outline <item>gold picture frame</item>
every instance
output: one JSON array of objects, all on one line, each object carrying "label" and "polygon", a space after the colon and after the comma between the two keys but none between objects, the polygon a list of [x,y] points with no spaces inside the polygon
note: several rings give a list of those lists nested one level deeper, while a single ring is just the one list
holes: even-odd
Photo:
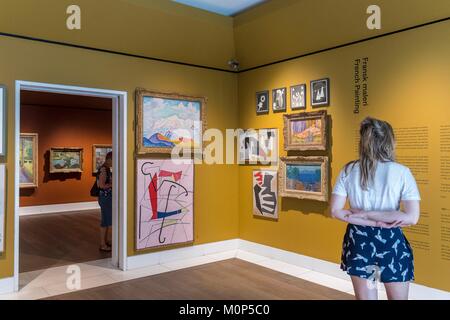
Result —
[{"label": "gold picture frame", "polygon": [[[190,96],[173,93],[166,93],[147,90],[140,88],[136,90],[136,106],[137,110],[136,129],[136,146],[137,154],[141,155],[152,154],[170,154],[178,141],[184,141],[180,139],[174,142],[166,132],[162,133],[153,128],[144,128],[144,122],[152,122],[144,120],[144,99],[147,98],[154,100],[164,100],[159,102],[163,104],[166,103],[170,109],[176,102],[183,104],[191,102],[199,104],[198,119],[193,120],[200,122],[200,137],[195,137],[191,140],[195,143],[195,138],[199,139],[198,145],[191,154],[202,153],[203,149],[202,144],[202,140],[203,134],[206,129],[206,112],[207,98],[203,97]],[[172,126],[174,130],[181,129],[189,130],[176,125],[178,118],[178,114],[173,114],[174,120],[172,124],[167,124],[165,128]],[[152,112],[151,116],[156,117],[156,121],[162,121],[168,118],[159,117]],[[145,138],[144,131],[151,131]],[[191,137],[195,135],[195,128],[194,133]],[[183,121],[178,121],[180,124]]]},{"label": "gold picture frame", "polygon": [[[83,148],[77,147],[52,147],[50,150],[49,165],[50,168],[49,173],[83,173]],[[76,165],[72,164],[74,159],[71,157],[63,158],[64,153],[70,154],[71,153],[78,153],[79,155],[76,159],[78,158],[78,162],[74,162]]]},{"label": "gold picture frame", "polygon": [[[284,115],[284,149],[287,151],[297,150],[298,151],[305,151],[316,150],[323,151],[327,150],[328,144],[328,123],[327,112],[324,110],[322,111]],[[298,121],[299,123],[295,125]]]},{"label": "gold picture frame", "polygon": [[[98,166],[97,157],[97,149],[105,149],[113,151],[112,150],[112,145],[110,144],[94,144],[92,147],[92,168],[93,174],[95,174],[97,173],[99,168],[96,166]],[[101,166],[103,163],[100,165]],[[107,152],[109,152],[108,150]]]},{"label": "gold picture frame", "polygon": [[[329,159],[325,156],[312,156],[310,157],[284,157],[280,158],[280,168],[279,177],[280,181],[279,186],[279,193],[281,197],[287,197],[301,199],[309,199],[324,202],[328,202],[329,186]],[[320,175],[316,172],[320,170]]]},{"label": "gold picture frame", "polygon": [[[27,179],[31,174],[32,178],[25,182],[19,182],[19,189],[32,188],[38,188],[38,133],[21,133],[20,136],[19,164],[20,176],[20,180]],[[31,139],[31,146],[32,159],[25,159],[24,155],[25,149],[31,147],[29,146],[25,146],[25,139]],[[26,166],[27,164],[31,164],[31,168]]]}]

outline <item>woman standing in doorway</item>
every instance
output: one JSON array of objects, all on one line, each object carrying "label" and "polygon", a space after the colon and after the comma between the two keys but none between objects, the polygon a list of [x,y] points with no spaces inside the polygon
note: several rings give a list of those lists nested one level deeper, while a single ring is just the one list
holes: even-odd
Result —
[{"label": "woman standing in doorway", "polygon": [[97,174],[97,184],[99,191],[98,201],[101,208],[100,249],[102,251],[111,252],[111,240],[112,212],[112,175],[111,171],[112,163],[112,152],[109,152],[106,156],[104,164],[100,168]]},{"label": "woman standing in doorway", "polygon": [[[378,299],[378,293],[374,281],[378,280],[384,284],[388,298],[394,300],[408,300],[409,284],[414,278],[413,252],[400,227],[415,225],[418,221],[420,213],[420,195],[414,178],[408,168],[395,162],[395,140],[393,130],[390,124],[384,121],[371,118],[367,118],[361,122],[360,131],[359,159],[348,164],[342,169],[334,187],[331,203],[331,212],[333,217],[348,223],[347,230],[344,236],[341,269],[347,272],[351,277],[357,299]],[[343,209],[348,198],[350,209]]]}]

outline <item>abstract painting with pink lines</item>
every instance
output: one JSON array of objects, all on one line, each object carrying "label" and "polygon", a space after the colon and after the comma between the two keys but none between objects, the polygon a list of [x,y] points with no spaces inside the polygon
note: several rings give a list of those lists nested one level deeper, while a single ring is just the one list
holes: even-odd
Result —
[{"label": "abstract painting with pink lines", "polygon": [[136,249],[139,250],[176,244],[193,242],[193,201],[194,179],[194,167],[193,160],[184,160],[180,163],[176,163],[170,159],[164,160],[137,159],[137,178],[136,219],[137,223],[136,228]]}]

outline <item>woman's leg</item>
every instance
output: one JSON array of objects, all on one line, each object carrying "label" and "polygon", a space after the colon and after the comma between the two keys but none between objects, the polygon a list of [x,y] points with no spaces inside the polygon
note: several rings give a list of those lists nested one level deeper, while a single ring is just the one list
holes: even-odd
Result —
[{"label": "woman's leg", "polygon": [[359,300],[378,300],[378,292],[376,283],[375,283],[371,280],[366,279],[355,276],[351,276],[352,281],[354,289],[356,299]]},{"label": "woman's leg", "polygon": [[106,227],[100,227],[100,247],[103,249],[105,249],[107,246],[105,239],[106,239],[107,231],[108,228]]},{"label": "woman's leg", "polygon": [[105,201],[104,196],[100,194],[99,199],[99,204],[101,208],[101,214],[100,235],[100,249],[104,251],[109,251],[109,247],[107,244],[106,239],[108,231],[107,229],[108,229],[107,225],[105,222],[105,210],[108,210],[105,206]]},{"label": "woman's leg", "polygon": [[384,283],[388,299],[391,300],[408,300],[409,292],[409,288],[410,282],[393,282],[389,283]]},{"label": "woman's leg", "polygon": [[111,246],[111,227],[107,227],[106,230],[105,236],[104,240],[107,245],[110,246]]}]

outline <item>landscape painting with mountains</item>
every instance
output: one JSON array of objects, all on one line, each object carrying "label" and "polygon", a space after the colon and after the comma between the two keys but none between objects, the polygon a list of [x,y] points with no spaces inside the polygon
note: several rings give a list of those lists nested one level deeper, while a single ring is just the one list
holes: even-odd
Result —
[{"label": "landscape painting with mountains", "polygon": [[172,148],[176,146],[183,148],[196,148],[200,147],[201,135],[201,103],[196,101],[179,100],[173,99],[159,98],[146,96],[143,100],[143,146],[149,148]]}]

